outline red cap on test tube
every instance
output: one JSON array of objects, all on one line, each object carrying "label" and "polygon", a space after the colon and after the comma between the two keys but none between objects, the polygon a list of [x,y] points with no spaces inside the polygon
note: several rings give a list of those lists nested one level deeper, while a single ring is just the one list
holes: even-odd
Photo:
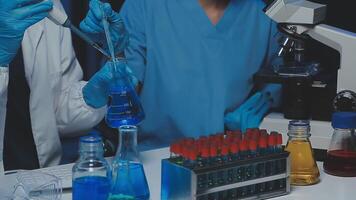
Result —
[{"label": "red cap on test tube", "polygon": [[239,147],[240,151],[247,151],[248,149],[248,140],[244,139],[239,143]]},{"label": "red cap on test tube", "polygon": [[196,149],[191,149],[193,150],[190,150],[189,154],[189,158],[191,161],[195,161],[197,158],[197,156],[198,154]]},{"label": "red cap on test tube", "polygon": [[256,151],[257,149],[257,144],[256,140],[250,140],[249,143],[249,150],[252,151]]},{"label": "red cap on test tube", "polygon": [[212,157],[216,157],[217,155],[217,146],[215,145],[211,145],[210,148],[210,156]]},{"label": "red cap on test tube", "polygon": [[229,146],[227,145],[223,145],[221,149],[221,155],[223,156],[227,156],[229,153]]},{"label": "red cap on test tube", "polygon": [[276,140],[275,134],[271,134],[267,136],[268,140],[268,146],[271,147],[275,146],[276,142],[275,144]]},{"label": "red cap on test tube", "polygon": [[202,147],[202,149],[201,154],[202,158],[206,158],[204,159],[209,158],[210,154],[210,150],[208,146],[206,146]]},{"label": "red cap on test tube", "polygon": [[239,144],[237,143],[232,143],[230,146],[230,150],[232,154],[237,154],[239,151]]},{"label": "red cap on test tube", "polygon": [[283,141],[282,138],[282,134],[278,134],[277,137],[277,143],[275,144],[279,145],[282,145]]},{"label": "red cap on test tube", "polygon": [[267,148],[267,136],[262,136],[259,138],[259,142],[258,145],[260,149]]}]

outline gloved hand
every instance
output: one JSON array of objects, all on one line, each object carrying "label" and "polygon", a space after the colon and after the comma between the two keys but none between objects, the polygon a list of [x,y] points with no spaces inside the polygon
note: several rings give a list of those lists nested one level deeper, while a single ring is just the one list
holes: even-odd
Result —
[{"label": "gloved hand", "polygon": [[127,66],[126,62],[121,61],[116,65],[120,70],[115,72],[113,62],[107,62],[88,82],[83,88],[82,93],[83,91],[83,97],[86,104],[94,108],[99,108],[104,106],[108,103],[108,99],[110,94],[110,87],[121,80],[126,77],[131,83],[134,88],[138,84],[138,80],[133,76],[131,69]]},{"label": "gloved hand", "polygon": [[225,124],[229,130],[240,130],[244,132],[249,128],[258,128],[264,116],[268,111],[272,104],[272,99],[270,93],[258,92],[245,102],[236,110],[225,115],[224,120]]},{"label": "gloved hand", "polygon": [[114,46],[115,54],[121,53],[127,47],[129,40],[129,36],[125,28],[124,24],[122,20],[117,12],[113,11],[109,3],[103,3],[98,0],[90,0],[89,8],[90,8],[85,19],[80,23],[80,28],[85,32],[93,36],[92,38],[98,42],[106,45],[105,49],[108,49],[104,30],[102,21],[103,17],[101,10],[100,4],[102,4],[104,12],[107,17],[109,24],[109,29],[112,40],[113,46]]},{"label": "gloved hand", "polygon": [[10,63],[15,56],[20,46],[25,30],[29,27],[38,22],[47,16],[48,12],[52,9],[53,5],[52,1],[26,0],[0,0],[0,65],[6,65]]}]

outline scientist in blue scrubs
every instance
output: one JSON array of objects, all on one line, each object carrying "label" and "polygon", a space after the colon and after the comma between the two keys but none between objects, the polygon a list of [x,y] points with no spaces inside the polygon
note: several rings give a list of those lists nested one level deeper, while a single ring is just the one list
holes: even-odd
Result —
[{"label": "scientist in blue scrubs", "polygon": [[[125,54],[129,65],[142,86],[140,93],[141,100],[147,117],[140,125],[139,139],[142,146],[147,149],[165,146],[177,139],[184,137],[196,137],[221,132],[226,128],[243,130],[258,127],[261,121],[273,104],[278,101],[279,85],[267,85],[251,95],[254,85],[251,77],[262,67],[268,64],[276,50],[274,40],[277,33],[275,25],[262,11],[265,6],[262,0],[126,0],[120,12],[130,36],[130,42]],[[82,29],[90,33],[100,32],[98,25],[100,16],[95,14],[95,6],[92,6],[91,12],[81,25]]]},{"label": "scientist in blue scrubs", "polygon": [[[111,65],[106,65],[88,82],[82,80],[83,72],[73,50],[71,34],[70,30],[55,24],[46,17],[53,6],[65,12],[59,0],[40,1],[36,0],[0,0],[0,166],[4,160],[4,170],[23,169],[32,169],[60,164],[62,154],[60,137],[75,137],[84,133],[102,120],[106,112],[106,106],[108,99],[108,85],[114,75],[110,69]],[[115,31],[116,35],[115,39],[117,44],[122,44],[126,37],[119,24]]]}]

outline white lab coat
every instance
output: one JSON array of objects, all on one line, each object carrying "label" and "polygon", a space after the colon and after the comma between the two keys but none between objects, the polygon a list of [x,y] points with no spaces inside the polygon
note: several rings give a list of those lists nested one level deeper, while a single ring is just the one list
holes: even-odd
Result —
[{"label": "white lab coat", "polygon": [[[39,162],[41,167],[53,166],[59,164],[61,157],[61,151],[60,136],[71,136],[96,125],[104,116],[106,108],[94,109],[90,107],[84,102],[82,94],[82,88],[86,83],[82,79],[83,74],[79,63],[75,56],[72,44],[71,34],[70,30],[56,25],[48,19],[45,19],[31,27],[26,31],[22,42],[26,78],[31,91],[29,103],[32,129],[38,155]],[[0,152],[2,157],[6,109],[8,78],[8,70],[0,67]],[[54,0],[54,5],[63,10],[59,0]]]}]

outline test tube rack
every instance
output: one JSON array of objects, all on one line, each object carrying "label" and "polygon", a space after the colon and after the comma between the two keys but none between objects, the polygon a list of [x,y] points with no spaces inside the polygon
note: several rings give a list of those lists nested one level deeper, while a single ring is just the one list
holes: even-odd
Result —
[{"label": "test tube rack", "polygon": [[[256,199],[265,199],[285,195],[290,193],[290,161],[288,152],[284,151],[283,152],[275,153],[248,159],[232,161],[228,163],[190,168],[180,164],[174,158],[162,159],[161,194],[161,200],[215,200]],[[217,179],[216,184],[212,184],[210,179]],[[250,173],[252,169],[254,173]]]}]

